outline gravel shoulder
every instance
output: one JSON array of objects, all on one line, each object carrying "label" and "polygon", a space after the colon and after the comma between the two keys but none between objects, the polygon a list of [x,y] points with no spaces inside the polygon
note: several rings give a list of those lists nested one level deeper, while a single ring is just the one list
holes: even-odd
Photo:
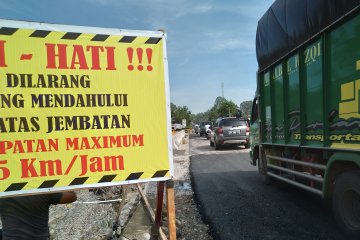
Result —
[{"label": "gravel shoulder", "polygon": [[213,240],[212,236],[210,235],[209,226],[202,221],[201,216],[198,210],[198,207],[194,199],[194,193],[192,188],[191,179],[189,168],[190,164],[189,143],[190,140],[188,134],[185,138],[183,143],[180,147],[179,152],[176,150],[174,150],[174,163],[175,175],[174,173],[176,198],[175,202],[176,208],[177,230],[178,239],[187,240],[195,239],[198,240]]},{"label": "gravel shoulder", "polygon": [[[49,224],[51,239],[56,240],[86,240],[90,239],[95,240],[115,239],[128,240],[122,233],[131,218],[135,210],[141,206],[140,196],[137,192],[136,186],[132,185],[121,186],[92,189],[77,190],[78,199],[75,203],[64,205],[51,206]],[[194,194],[192,189],[189,168],[190,163],[189,150],[189,136],[187,134],[177,149],[173,150],[174,170],[175,196],[176,217],[177,239],[184,240],[212,240],[208,225],[204,224],[198,211],[198,208],[194,200]],[[156,195],[156,183],[148,183],[147,188],[145,184],[141,184],[146,189],[148,200],[155,203]],[[164,207],[163,224],[163,229],[167,234],[167,225],[166,212]],[[143,234],[133,239],[141,240],[150,239],[150,234]],[[128,194],[124,197],[124,188],[127,188]],[[124,199],[121,207],[120,205],[120,199]],[[112,201],[104,204],[103,201]],[[123,209],[119,212],[120,207]]]}]

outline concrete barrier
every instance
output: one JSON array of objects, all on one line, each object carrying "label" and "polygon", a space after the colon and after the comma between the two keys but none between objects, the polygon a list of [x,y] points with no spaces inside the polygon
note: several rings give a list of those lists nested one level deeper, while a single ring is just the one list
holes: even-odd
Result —
[{"label": "concrete barrier", "polygon": [[178,150],[183,141],[183,140],[185,136],[185,131],[183,130],[179,131],[178,131],[174,134],[172,136],[173,147]]}]

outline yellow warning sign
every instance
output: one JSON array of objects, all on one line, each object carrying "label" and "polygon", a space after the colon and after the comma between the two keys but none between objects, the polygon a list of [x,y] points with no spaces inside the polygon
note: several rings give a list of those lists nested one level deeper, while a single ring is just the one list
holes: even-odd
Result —
[{"label": "yellow warning sign", "polygon": [[159,31],[137,31],[81,27],[0,20],[0,162],[0,196],[4,196],[87,187],[91,187],[169,179],[172,174],[172,158],[168,76],[167,66],[165,34]]}]

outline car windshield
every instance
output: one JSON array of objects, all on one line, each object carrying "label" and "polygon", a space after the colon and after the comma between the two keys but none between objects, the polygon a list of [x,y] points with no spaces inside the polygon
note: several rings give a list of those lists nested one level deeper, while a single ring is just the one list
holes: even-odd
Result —
[{"label": "car windshield", "polygon": [[221,121],[220,126],[238,127],[239,126],[247,126],[246,123],[246,121],[244,121],[237,119],[225,119]]}]

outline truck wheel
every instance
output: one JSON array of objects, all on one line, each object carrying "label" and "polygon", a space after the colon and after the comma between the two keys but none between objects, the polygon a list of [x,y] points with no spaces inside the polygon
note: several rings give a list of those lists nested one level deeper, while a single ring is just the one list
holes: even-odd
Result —
[{"label": "truck wheel", "polygon": [[262,155],[257,158],[258,162],[258,171],[261,179],[264,184],[268,185],[270,184],[272,180],[270,176],[267,175],[267,165],[265,153],[262,150],[261,152],[259,155]]},{"label": "truck wheel", "polygon": [[333,197],[333,209],[335,217],[340,226],[345,232],[351,236],[360,236],[360,171],[352,171],[343,173],[336,179],[334,188]]}]

